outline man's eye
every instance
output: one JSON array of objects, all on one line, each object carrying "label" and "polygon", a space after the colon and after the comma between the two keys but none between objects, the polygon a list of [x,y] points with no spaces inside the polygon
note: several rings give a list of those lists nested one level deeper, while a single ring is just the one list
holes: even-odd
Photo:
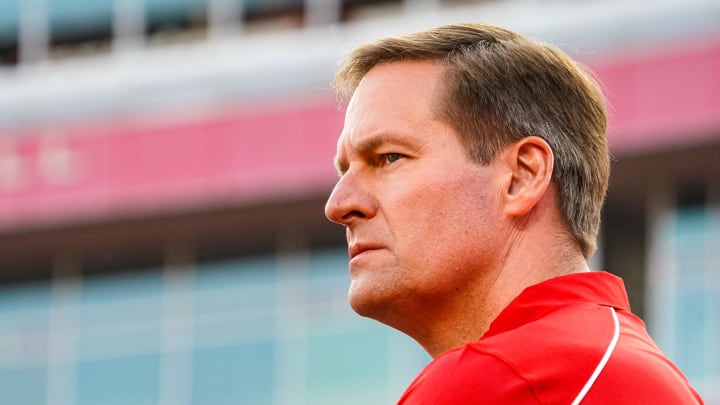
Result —
[{"label": "man's eye", "polygon": [[382,162],[385,164],[393,163],[398,160],[402,157],[402,155],[398,153],[388,153],[382,155]]}]

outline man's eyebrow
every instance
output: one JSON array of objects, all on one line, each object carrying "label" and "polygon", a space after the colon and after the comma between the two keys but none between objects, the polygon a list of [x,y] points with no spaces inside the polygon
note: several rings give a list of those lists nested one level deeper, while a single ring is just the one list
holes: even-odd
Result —
[{"label": "man's eyebrow", "polygon": [[[355,144],[353,148],[358,155],[365,155],[385,144],[394,144],[406,146],[411,146],[411,144],[404,136],[385,132],[381,132],[367,137]],[[334,160],[335,166],[339,174],[344,174],[348,169],[349,163],[343,153],[339,151]]]}]

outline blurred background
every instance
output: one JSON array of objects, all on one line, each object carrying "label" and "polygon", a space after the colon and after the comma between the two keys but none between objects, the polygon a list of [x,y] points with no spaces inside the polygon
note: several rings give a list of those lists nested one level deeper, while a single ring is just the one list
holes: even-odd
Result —
[{"label": "blurred background", "polygon": [[336,179],[331,160],[343,119],[328,88],[337,62],[355,45],[381,36],[404,33],[447,23],[473,21],[499,24],[559,46],[594,70],[604,87],[611,107],[610,140],[615,162],[598,250],[590,265],[624,276],[634,311],[642,316],[659,345],[683,370],[708,403],[720,404],[720,4],[713,0],[495,0],[1,0],[0,5],[0,404],[392,404],[429,358],[412,340],[375,322],[355,316],[346,304],[347,258],[343,229],[324,220],[323,205]]}]

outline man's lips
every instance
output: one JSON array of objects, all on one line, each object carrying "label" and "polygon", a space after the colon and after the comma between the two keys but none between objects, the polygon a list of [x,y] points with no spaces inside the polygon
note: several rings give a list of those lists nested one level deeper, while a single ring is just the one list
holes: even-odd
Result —
[{"label": "man's lips", "polygon": [[348,255],[351,261],[355,257],[365,252],[378,249],[381,247],[378,245],[368,244],[356,243],[349,246],[348,249]]}]

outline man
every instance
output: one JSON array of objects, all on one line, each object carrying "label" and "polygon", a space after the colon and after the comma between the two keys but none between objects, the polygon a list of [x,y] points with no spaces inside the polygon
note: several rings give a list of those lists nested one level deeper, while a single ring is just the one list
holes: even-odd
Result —
[{"label": "man", "polygon": [[593,252],[609,175],[605,106],[601,91],[591,76],[555,47],[532,41],[511,31],[488,25],[462,24],[377,41],[357,48],[336,74],[334,85],[340,98],[350,97],[343,130],[338,141],[336,164],[340,177],[325,207],[327,218],[346,227],[351,281],[348,301],[358,314],[378,320],[411,336],[434,358],[399,399],[401,404],[597,404],[702,403],[681,372],[655,346],[641,321],[631,313],[622,281],[606,272],[589,272],[585,261]]}]

